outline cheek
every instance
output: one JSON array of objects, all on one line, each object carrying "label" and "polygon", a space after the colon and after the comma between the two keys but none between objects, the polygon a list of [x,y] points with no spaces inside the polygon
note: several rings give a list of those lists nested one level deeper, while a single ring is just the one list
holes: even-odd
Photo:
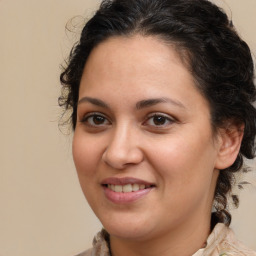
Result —
[{"label": "cheek", "polygon": [[97,167],[101,158],[100,153],[100,148],[96,146],[97,144],[95,140],[83,134],[79,132],[75,132],[72,146],[73,158],[75,165],[80,185],[84,195],[86,198],[90,206],[94,209],[95,207],[95,196],[97,193],[97,186],[95,186],[99,181],[98,179]]},{"label": "cheek", "polygon": [[173,189],[182,190],[186,186],[193,188],[193,186],[199,185],[205,182],[209,184],[214,167],[216,153],[212,144],[208,137],[198,136],[175,136],[175,138],[171,138],[161,143],[154,143],[154,152],[152,152],[151,159],[155,159],[152,162],[154,169],[158,171],[163,181],[169,184]]},{"label": "cheek", "polygon": [[95,140],[80,133],[75,131],[72,147],[73,157],[76,168],[79,178],[86,177],[93,175],[95,169],[98,162],[100,158],[99,147],[97,147],[97,144]]},{"label": "cheek", "polygon": [[200,205],[207,205],[211,204],[211,200],[213,193],[212,189],[215,187],[213,176],[214,170],[214,163],[213,150],[207,141],[203,142],[203,140],[199,146],[194,140],[189,141],[185,138],[179,138],[168,142],[169,146],[157,145],[155,143],[155,151],[157,154],[151,154],[154,171],[158,172],[159,190],[161,193],[161,198],[162,202],[165,202],[165,211],[172,213],[178,218],[178,216],[184,216],[186,217]]}]

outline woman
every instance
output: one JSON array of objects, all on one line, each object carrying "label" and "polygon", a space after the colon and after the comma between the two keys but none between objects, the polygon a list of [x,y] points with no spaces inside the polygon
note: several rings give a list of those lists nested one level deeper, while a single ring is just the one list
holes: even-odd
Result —
[{"label": "woman", "polygon": [[[254,69],[250,51],[246,43],[241,40],[225,14],[213,4],[205,0],[105,0],[94,16],[89,20],[82,31],[80,42],[73,49],[67,66],[61,75],[61,81],[64,86],[60,104],[73,111],[71,118],[74,131],[73,148],[73,155],[80,183],[85,196],[92,209],[103,224],[104,230],[95,237],[94,247],[80,255],[106,256],[147,255],[195,255],[256,255],[237,241],[228,227],[231,221],[231,216],[227,208],[227,199],[234,184],[234,173],[244,170],[243,158],[253,159],[254,155],[254,141],[256,129],[256,112],[252,104],[255,99],[255,86],[253,82]],[[238,196],[232,195],[233,203],[238,204]]]}]

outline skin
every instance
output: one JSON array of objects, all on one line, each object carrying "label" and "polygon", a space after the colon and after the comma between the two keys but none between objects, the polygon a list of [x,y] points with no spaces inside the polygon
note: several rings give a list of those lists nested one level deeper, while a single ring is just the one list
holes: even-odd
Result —
[{"label": "skin", "polygon": [[[92,209],[110,234],[111,248],[113,256],[140,255],[169,255],[190,256],[203,246],[210,232],[211,208],[219,169],[233,162],[238,151],[230,149],[236,140],[231,140],[224,132],[220,135],[213,135],[210,119],[210,111],[208,103],[197,89],[192,76],[182,62],[174,49],[155,38],[136,35],[132,37],[117,37],[108,39],[94,48],[86,63],[80,85],[77,121],[73,142],[73,156],[82,190]],[[136,201],[126,204],[115,204],[105,197],[101,181],[110,177],[132,177],[148,181],[156,186],[148,193]],[[138,102],[154,98],[165,98],[164,102],[138,107]],[[99,101],[88,100],[88,96]],[[230,151],[234,152],[231,158]],[[158,119],[153,117],[158,114]]]}]

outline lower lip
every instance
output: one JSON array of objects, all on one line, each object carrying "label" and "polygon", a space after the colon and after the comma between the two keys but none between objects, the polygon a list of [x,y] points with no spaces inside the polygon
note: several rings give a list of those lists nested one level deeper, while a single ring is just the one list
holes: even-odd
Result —
[{"label": "lower lip", "polygon": [[103,185],[104,192],[106,197],[112,202],[116,204],[120,204],[131,203],[136,201],[142,198],[148,194],[153,188],[153,187],[148,188],[134,192],[129,192],[125,193],[121,192],[115,192],[112,190],[104,186]]}]

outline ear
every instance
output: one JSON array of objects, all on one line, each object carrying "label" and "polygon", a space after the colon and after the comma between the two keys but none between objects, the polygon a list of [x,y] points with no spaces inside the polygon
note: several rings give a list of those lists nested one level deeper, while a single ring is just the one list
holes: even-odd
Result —
[{"label": "ear", "polygon": [[239,152],[244,132],[244,125],[234,125],[229,124],[224,128],[219,128],[218,144],[219,146],[218,154],[217,159],[215,164],[215,168],[220,170],[223,169],[230,167],[235,161]]}]

